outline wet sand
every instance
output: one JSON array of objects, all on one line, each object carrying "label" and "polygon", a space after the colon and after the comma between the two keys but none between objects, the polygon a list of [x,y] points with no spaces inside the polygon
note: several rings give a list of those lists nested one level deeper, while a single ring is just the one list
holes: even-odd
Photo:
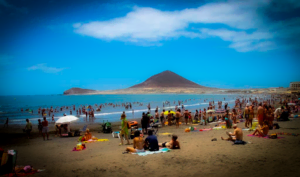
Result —
[{"label": "wet sand", "polygon": [[[17,165],[32,165],[37,169],[44,169],[46,170],[33,176],[126,176],[157,176],[161,177],[168,176],[238,176],[299,176],[300,170],[299,166],[300,164],[300,136],[279,135],[284,139],[268,139],[245,136],[252,132],[244,131],[244,140],[251,143],[244,145],[232,145],[232,142],[222,141],[220,137],[226,137],[226,131],[233,132],[233,129],[185,133],[183,130],[191,125],[182,125],[177,129],[173,126],[160,128],[158,133],[163,133],[168,132],[178,135],[181,146],[181,150],[173,150],[170,152],[145,156],[144,157],[130,154],[122,154],[127,145],[119,146],[120,140],[109,134],[97,133],[101,128],[99,124],[91,124],[87,126],[92,130],[92,135],[102,139],[109,139],[109,142],[98,142],[86,144],[87,149],[79,152],[72,152],[73,147],[77,144],[78,137],[71,137],[65,138],[55,137],[53,131],[49,137],[53,140],[43,141],[42,136],[38,137],[37,131],[33,132],[32,139],[28,140],[22,130],[23,126],[14,125],[9,128],[0,129],[2,140],[0,143],[2,149],[13,149],[18,150]],[[300,118],[285,122],[278,122],[282,128],[277,130],[271,130],[270,133],[277,132],[300,133]],[[158,135],[159,142],[169,141],[171,137],[163,135]],[[210,124],[206,126],[195,126],[198,128],[207,128],[212,127],[216,124]],[[114,131],[118,131],[118,125],[114,125]],[[239,123],[238,127],[244,127],[244,123]],[[217,141],[210,140],[217,137]],[[79,124],[74,126],[83,127]]]}]

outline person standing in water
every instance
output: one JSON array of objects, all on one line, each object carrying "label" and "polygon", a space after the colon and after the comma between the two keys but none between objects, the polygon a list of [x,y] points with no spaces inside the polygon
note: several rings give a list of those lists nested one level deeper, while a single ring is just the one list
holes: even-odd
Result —
[{"label": "person standing in water", "polygon": [[125,139],[127,140],[127,144],[125,145],[130,145],[130,143],[128,137],[128,128],[127,126],[128,122],[124,113],[123,115],[122,113],[121,118],[121,130],[120,135],[121,143],[118,145],[123,145],[123,139],[122,135],[124,135]]}]

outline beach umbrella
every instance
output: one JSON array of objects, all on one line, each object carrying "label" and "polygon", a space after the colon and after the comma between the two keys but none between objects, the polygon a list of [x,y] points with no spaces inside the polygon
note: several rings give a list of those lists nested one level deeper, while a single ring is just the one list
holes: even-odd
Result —
[{"label": "beach umbrella", "polygon": [[[164,115],[168,115],[169,113],[169,111],[165,111],[164,114]],[[170,111],[171,115],[173,112],[174,116],[176,113],[174,111]]]},{"label": "beach umbrella", "polygon": [[288,105],[292,105],[295,106],[297,104],[293,103],[288,103]]},{"label": "beach umbrella", "polygon": [[66,116],[64,116],[59,118],[56,122],[56,124],[61,124],[73,122],[77,120],[78,120],[78,118],[74,116],[70,115]]},{"label": "beach umbrella", "polygon": [[212,112],[212,113],[216,111],[214,110],[207,110],[206,113],[208,113]]}]

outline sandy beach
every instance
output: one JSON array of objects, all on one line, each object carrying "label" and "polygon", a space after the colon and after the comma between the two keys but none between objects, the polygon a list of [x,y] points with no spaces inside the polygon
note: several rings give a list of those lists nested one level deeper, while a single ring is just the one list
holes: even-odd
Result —
[{"label": "sandy beach", "polygon": [[[111,134],[97,133],[101,128],[99,124],[91,124],[87,126],[92,130],[92,135],[102,139],[110,139],[106,142],[101,142],[87,143],[84,151],[72,152],[73,147],[77,144],[78,137],[71,137],[65,138],[55,137],[53,131],[50,135],[51,140],[47,141],[43,141],[42,136],[38,137],[37,131],[33,132],[32,139],[27,139],[25,134],[21,132],[23,126],[14,125],[8,128],[0,129],[2,138],[1,147],[6,150],[10,149],[14,149],[18,151],[17,165],[31,165],[37,169],[46,169],[43,172],[34,174],[34,176],[144,176],[197,176],[201,175],[206,176],[299,176],[300,157],[299,152],[300,136],[279,135],[283,139],[269,139],[246,136],[252,132],[244,131],[244,140],[249,143],[245,145],[235,145],[231,142],[221,140],[221,136],[226,137],[226,131],[233,132],[233,129],[214,130],[201,132],[200,131],[187,133],[183,130],[191,125],[182,125],[177,129],[173,126],[160,128],[158,133],[169,133],[178,135],[178,139],[181,143],[181,149],[163,153],[144,156],[140,156],[132,154],[122,154],[127,145],[119,146],[119,138],[113,138]],[[299,133],[300,119],[293,119],[290,121],[278,123],[282,128],[275,130],[270,130],[270,133],[276,132]],[[170,137],[166,135],[158,135],[159,142],[169,141]],[[206,126],[195,126],[199,129],[212,127],[216,124],[209,124]],[[239,123],[238,127],[244,127],[244,123]],[[118,125],[114,125],[114,130],[118,129]],[[217,141],[210,140],[217,137]],[[78,123],[78,127],[83,126]]]}]

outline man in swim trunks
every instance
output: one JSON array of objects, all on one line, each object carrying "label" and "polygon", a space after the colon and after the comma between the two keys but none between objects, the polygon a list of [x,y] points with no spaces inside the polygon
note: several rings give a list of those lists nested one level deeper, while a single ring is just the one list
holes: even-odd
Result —
[{"label": "man in swim trunks", "polygon": [[256,129],[252,135],[259,135],[263,137],[269,136],[268,135],[269,129],[268,120],[265,120],[262,127],[261,125],[260,128]]},{"label": "man in swim trunks", "polygon": [[257,113],[258,122],[262,127],[263,125],[264,112],[264,108],[262,107],[262,103],[259,103],[259,108],[258,106]]},{"label": "man in swim trunks", "polygon": [[178,140],[177,141],[178,137],[177,135],[172,135],[172,138],[170,142],[159,143],[159,147],[164,147],[172,149],[180,149],[180,144]]},{"label": "man in swim trunks", "polygon": [[42,127],[43,125],[42,132],[43,138],[45,141],[45,133],[47,136],[47,140],[49,140],[49,136],[48,121],[47,122],[46,117],[44,117],[44,121],[42,123]]},{"label": "man in swim trunks", "polygon": [[182,115],[181,116],[180,109],[178,109],[175,115],[176,123],[176,128],[179,128],[179,120]]},{"label": "man in swim trunks", "polygon": [[187,126],[189,115],[189,114],[188,110],[185,110],[184,115],[185,121]]},{"label": "man in swim trunks", "polygon": [[224,139],[222,136],[221,138],[222,140],[233,141],[242,141],[243,139],[243,134],[242,129],[237,127],[237,124],[235,124],[233,125],[234,131],[234,133],[230,133],[226,132],[229,137],[230,138]]},{"label": "man in swim trunks", "polygon": [[132,152],[135,153],[141,152],[145,152],[144,147],[144,143],[145,143],[143,139],[140,135],[140,131],[135,131],[134,134],[135,138],[133,140],[133,148],[131,147],[127,147],[125,152],[124,153]]}]

